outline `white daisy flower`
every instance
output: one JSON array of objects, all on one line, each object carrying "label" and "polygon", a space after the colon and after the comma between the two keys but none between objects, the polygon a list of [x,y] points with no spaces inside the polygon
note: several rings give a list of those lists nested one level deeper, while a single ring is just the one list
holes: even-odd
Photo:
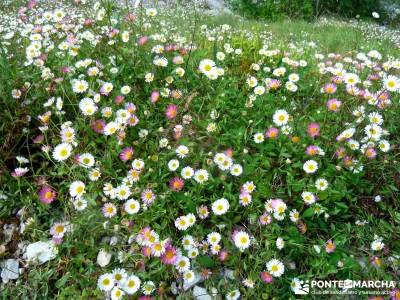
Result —
[{"label": "white daisy flower", "polygon": [[139,290],[141,282],[139,278],[138,277],[134,275],[130,275],[124,282],[122,285],[122,289],[129,295],[133,295],[134,294]]},{"label": "white daisy flower", "polygon": [[185,282],[190,283],[194,281],[195,279],[195,275],[193,271],[189,270],[188,270],[183,273],[183,278]]},{"label": "white daisy flower", "polygon": [[70,185],[69,190],[70,196],[74,198],[74,197],[79,198],[85,193],[85,184],[81,181],[75,181]]},{"label": "white daisy flower", "polygon": [[185,167],[181,170],[181,174],[182,178],[187,179],[188,179],[192,178],[194,174],[194,170],[190,167]]},{"label": "white daisy flower", "polygon": [[281,277],[284,272],[284,266],[282,262],[276,259],[273,259],[268,262],[267,262],[266,266],[270,274],[275,277]]},{"label": "white daisy flower", "polygon": [[289,120],[289,115],[285,110],[281,110],[281,109],[275,112],[273,116],[273,122],[278,126],[282,126],[287,124]]},{"label": "white daisy flower", "polygon": [[177,261],[175,264],[175,266],[178,271],[178,272],[183,273],[189,270],[190,268],[190,261],[187,257],[183,256],[181,256]]},{"label": "white daisy flower", "polygon": [[207,171],[203,169],[200,169],[195,171],[194,176],[195,181],[201,184],[207,181],[209,177],[208,173]]},{"label": "white daisy flower", "polygon": [[57,161],[63,161],[67,159],[68,159],[71,154],[72,150],[72,146],[69,144],[67,143],[64,143],[57,145],[54,149],[52,154],[53,158]]},{"label": "white daisy flower", "polygon": [[168,162],[168,167],[170,171],[176,171],[179,167],[179,161],[177,159],[173,159]]},{"label": "white daisy flower", "polygon": [[319,190],[323,191],[327,189],[329,184],[327,180],[323,178],[318,178],[320,179],[317,179],[315,183],[315,187]]},{"label": "white daisy flower", "polygon": [[217,215],[222,215],[226,213],[228,211],[229,207],[229,203],[227,199],[223,198],[222,198],[213,202],[212,207],[212,211]]},{"label": "white daisy flower", "polygon": [[111,292],[111,300],[118,300],[122,298],[124,296],[125,292],[117,286],[113,288]]},{"label": "white daisy flower", "polygon": [[176,153],[179,158],[184,158],[188,155],[189,151],[188,147],[184,146],[185,145],[181,145],[176,149]]},{"label": "white daisy flower", "polygon": [[140,204],[137,200],[133,199],[130,199],[125,202],[124,207],[125,211],[129,214],[135,214],[139,212],[140,208]]},{"label": "white daisy flower", "polygon": [[306,173],[311,174],[316,172],[318,168],[318,163],[316,161],[312,160],[309,160],[305,162],[303,166],[303,169]]},{"label": "white daisy flower", "polygon": [[244,231],[240,231],[234,234],[234,242],[236,247],[239,248],[240,251],[244,251],[246,249],[250,247],[250,239],[249,235],[245,232]]},{"label": "white daisy flower", "polygon": [[74,80],[72,84],[72,88],[75,93],[83,93],[87,90],[89,85],[88,84],[85,80]]},{"label": "white daisy flower", "polygon": [[89,168],[93,166],[95,162],[95,160],[92,154],[88,153],[84,153],[79,156],[79,161],[80,165],[86,168]]},{"label": "white daisy flower", "polygon": [[306,204],[310,205],[316,202],[316,198],[314,194],[310,192],[305,191],[303,192],[302,192],[301,196],[303,200]]},{"label": "white daisy flower", "polygon": [[253,138],[254,142],[258,144],[263,142],[264,140],[264,134],[262,133],[256,133]]},{"label": "white daisy flower", "polygon": [[112,274],[107,273],[100,276],[97,282],[97,285],[100,290],[105,291],[111,291],[111,290],[114,286],[115,282],[113,277]]}]

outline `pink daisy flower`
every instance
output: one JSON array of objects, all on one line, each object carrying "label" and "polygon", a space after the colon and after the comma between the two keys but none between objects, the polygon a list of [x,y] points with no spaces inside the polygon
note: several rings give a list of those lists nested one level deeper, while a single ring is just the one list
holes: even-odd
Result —
[{"label": "pink daisy flower", "polygon": [[120,159],[125,162],[133,158],[134,151],[132,147],[127,147],[123,148],[119,155]]},{"label": "pink daisy flower", "polygon": [[328,240],[325,245],[325,251],[328,253],[332,253],[334,252],[336,248],[336,244],[331,240]]},{"label": "pink daisy flower", "polygon": [[153,91],[151,94],[150,99],[152,103],[156,103],[159,100],[160,94],[158,91]]},{"label": "pink daisy flower", "polygon": [[268,87],[273,90],[274,90],[278,89],[281,85],[281,81],[277,79],[272,79],[272,80],[268,82]]},{"label": "pink daisy flower", "polygon": [[38,194],[39,198],[42,203],[48,204],[52,203],[55,199],[56,197],[56,192],[50,187],[46,185],[39,190]]},{"label": "pink daisy flower", "polygon": [[148,205],[151,205],[154,201],[156,197],[156,196],[151,189],[145,189],[141,194],[141,198],[144,203]]},{"label": "pink daisy flower", "polygon": [[184,181],[183,179],[178,177],[173,177],[169,182],[169,186],[172,190],[177,191],[179,191],[183,189],[184,185]]},{"label": "pink daisy flower", "polygon": [[25,168],[19,167],[15,168],[11,173],[12,177],[17,178],[24,176],[29,170],[28,168],[24,167]]},{"label": "pink daisy flower", "polygon": [[267,138],[274,139],[278,136],[279,130],[276,128],[270,128],[266,131],[265,135]]},{"label": "pink daisy flower", "polygon": [[114,102],[115,104],[119,104],[123,103],[123,102],[125,98],[123,95],[118,95],[114,98]]},{"label": "pink daisy flower", "polygon": [[132,127],[137,125],[139,121],[138,117],[135,115],[131,115],[129,119],[127,120],[127,124]]},{"label": "pink daisy flower", "polygon": [[309,136],[313,138],[319,136],[320,134],[320,125],[317,123],[313,123],[315,122],[311,123],[310,123],[307,128],[307,133]]},{"label": "pink daisy flower", "polygon": [[135,113],[136,109],[136,108],[135,104],[134,104],[130,102],[128,103],[126,103],[124,107],[126,110],[132,114]]},{"label": "pink daisy flower", "polygon": [[271,276],[268,272],[264,271],[260,273],[260,276],[263,281],[263,282],[267,283],[271,283],[273,280],[272,274]]},{"label": "pink daisy flower", "polygon": [[167,108],[165,113],[167,118],[171,120],[172,120],[177,116],[178,112],[178,106],[174,104],[169,104]]},{"label": "pink daisy flower", "polygon": [[344,147],[340,147],[336,150],[335,154],[339,159],[344,157],[346,154],[345,148]]},{"label": "pink daisy flower", "polygon": [[375,149],[373,148],[368,148],[367,150],[366,148],[365,155],[366,157],[370,159],[372,159],[376,157],[377,153]]},{"label": "pink daisy flower", "polygon": [[104,204],[104,206],[102,208],[102,212],[105,218],[111,218],[116,215],[117,211],[117,209],[115,205],[109,202],[109,203]]},{"label": "pink daisy flower", "polygon": [[142,251],[141,251],[144,256],[146,257],[150,257],[151,255],[151,248],[147,246],[143,246],[145,247],[142,247]]},{"label": "pink daisy flower", "polygon": [[333,98],[334,99],[329,99],[327,103],[327,107],[328,111],[332,111],[334,112],[338,111],[341,106],[342,102],[337,99]]},{"label": "pink daisy flower", "polygon": [[171,265],[175,264],[178,258],[177,251],[174,247],[170,246],[167,246],[164,253],[161,257],[161,260],[164,264]]},{"label": "pink daisy flower", "polygon": [[204,219],[208,217],[209,213],[208,207],[204,205],[200,205],[202,206],[197,207],[197,213],[200,219]]},{"label": "pink daisy flower", "polygon": [[306,150],[306,154],[310,156],[314,156],[318,154],[319,152],[319,148],[317,146],[313,145],[308,145],[310,146],[307,146]]},{"label": "pink daisy flower", "polygon": [[333,83],[327,83],[329,84],[325,84],[323,89],[326,94],[334,94],[337,90],[337,86]]},{"label": "pink daisy flower", "polygon": [[144,45],[148,42],[148,38],[147,36],[143,36],[138,39],[138,44],[140,45]]},{"label": "pink daisy flower", "polygon": [[259,222],[260,224],[265,226],[266,225],[270,224],[272,222],[272,218],[269,214],[265,212],[265,213],[262,214],[259,218]]},{"label": "pink daisy flower", "polygon": [[91,127],[93,131],[99,134],[102,134],[106,125],[106,123],[105,121],[100,119],[101,120],[96,120],[91,123]]},{"label": "pink daisy flower", "polygon": [[228,251],[226,250],[221,250],[218,254],[218,260],[222,262],[226,261],[229,255]]}]

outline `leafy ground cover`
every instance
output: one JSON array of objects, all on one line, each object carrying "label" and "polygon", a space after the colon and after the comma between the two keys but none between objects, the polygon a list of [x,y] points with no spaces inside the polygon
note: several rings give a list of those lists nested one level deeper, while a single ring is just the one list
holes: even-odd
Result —
[{"label": "leafy ground cover", "polygon": [[[163,10],[149,7],[134,8],[107,1],[31,3],[27,5],[5,4],[1,18],[1,159],[1,256],[2,276],[1,295],[4,299],[193,299],[239,299],[295,299],[294,292],[303,281],[314,279],[339,280],[399,280],[399,191],[400,185],[399,146],[400,52],[396,30],[386,30],[369,23],[325,19],[313,24],[300,21],[288,21],[266,24],[229,15],[208,16],[200,10],[177,7]],[[399,299],[399,289],[392,288],[388,297]]]}]

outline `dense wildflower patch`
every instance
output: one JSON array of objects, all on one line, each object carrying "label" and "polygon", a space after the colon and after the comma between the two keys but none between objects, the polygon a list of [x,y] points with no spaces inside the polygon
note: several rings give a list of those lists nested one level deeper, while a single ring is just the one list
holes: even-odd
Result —
[{"label": "dense wildflower patch", "polygon": [[[231,299],[269,299],[275,296],[289,299],[302,281],[313,279],[398,279],[399,259],[399,142],[400,57],[385,56],[377,49],[365,49],[348,53],[327,53],[315,42],[307,39],[286,44],[275,41],[273,35],[263,28],[256,31],[235,28],[226,24],[213,27],[190,21],[198,15],[189,13],[180,20],[154,8],[117,7],[104,0],[84,8],[79,4],[49,9],[31,1],[22,8],[3,32],[3,66],[8,65],[8,80],[1,90],[22,126],[14,129],[27,138],[10,151],[9,139],[5,139],[5,159],[7,171],[3,173],[2,203],[18,210],[21,260],[37,268],[45,264],[57,274],[53,292],[67,298],[84,290],[83,298],[140,299],[191,297],[200,291],[210,296]],[[71,265],[87,275],[74,277]],[[57,291],[67,284],[75,288]],[[398,290],[392,290],[393,298],[398,296]]]}]

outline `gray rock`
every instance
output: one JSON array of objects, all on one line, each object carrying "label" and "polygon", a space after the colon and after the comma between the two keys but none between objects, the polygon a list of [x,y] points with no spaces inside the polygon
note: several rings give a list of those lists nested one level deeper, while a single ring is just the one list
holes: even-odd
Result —
[{"label": "gray rock", "polygon": [[196,272],[194,272],[195,277],[193,281],[189,283],[188,282],[184,282],[183,287],[184,290],[186,291],[198,283],[202,281],[202,278],[200,274]]},{"label": "gray rock", "polygon": [[199,300],[212,300],[212,298],[208,293],[206,289],[199,286],[194,286],[193,291],[193,295],[194,299]]},{"label": "gray rock", "polygon": [[12,224],[5,224],[3,227],[3,232],[5,244],[9,243],[12,239],[13,234],[16,229],[16,225]]},{"label": "gray rock", "polygon": [[13,259],[9,259],[5,260],[0,263],[1,271],[1,275],[2,281],[6,283],[10,280],[13,280],[18,278],[19,276],[19,264],[17,260]]}]

